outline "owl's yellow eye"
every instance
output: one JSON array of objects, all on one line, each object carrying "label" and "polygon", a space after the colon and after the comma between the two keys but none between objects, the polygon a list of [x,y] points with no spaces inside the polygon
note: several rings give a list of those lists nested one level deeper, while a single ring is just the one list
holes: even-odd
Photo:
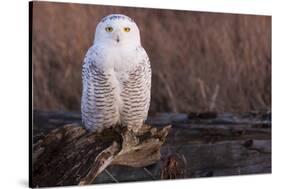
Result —
[{"label": "owl's yellow eye", "polygon": [[107,27],[106,26],[105,31],[110,32],[114,31],[113,30],[113,28],[111,27]]},{"label": "owl's yellow eye", "polygon": [[129,32],[131,29],[129,27],[125,27],[122,29],[126,32]]}]

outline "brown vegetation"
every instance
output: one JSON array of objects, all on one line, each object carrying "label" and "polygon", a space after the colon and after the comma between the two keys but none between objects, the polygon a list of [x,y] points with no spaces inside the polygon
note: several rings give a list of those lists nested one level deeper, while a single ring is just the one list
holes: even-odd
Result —
[{"label": "brown vegetation", "polygon": [[32,61],[33,69],[33,92],[34,108],[46,110],[80,110],[81,84],[81,68],[84,55],[92,43],[96,25],[102,17],[112,13],[121,13],[127,15],[135,20],[141,31],[142,43],[150,57],[152,66],[152,98],[150,113],[169,111],[170,112],[204,111],[208,110],[219,111],[266,111],[271,109],[271,17],[263,16],[227,14],[215,13],[133,8],[56,3],[35,2],[33,9]]}]

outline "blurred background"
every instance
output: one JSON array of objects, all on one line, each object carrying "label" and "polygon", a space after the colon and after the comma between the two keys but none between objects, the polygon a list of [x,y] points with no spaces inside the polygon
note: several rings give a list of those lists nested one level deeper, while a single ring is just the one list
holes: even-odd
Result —
[{"label": "blurred background", "polygon": [[81,68],[86,51],[93,43],[95,28],[100,19],[108,14],[117,13],[124,14],[134,19],[140,29],[142,44],[150,57],[152,69],[152,97],[150,109],[150,115],[159,112],[199,112],[208,111],[227,112],[271,111],[271,17],[267,16],[244,15],[217,13],[135,8],[61,3],[34,2],[33,7],[32,52],[33,80],[33,109],[48,110],[73,111],[80,111],[81,85]]}]

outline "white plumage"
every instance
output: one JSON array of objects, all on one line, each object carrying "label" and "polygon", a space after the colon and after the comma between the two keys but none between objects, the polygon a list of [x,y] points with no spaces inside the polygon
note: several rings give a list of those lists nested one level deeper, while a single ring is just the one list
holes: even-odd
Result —
[{"label": "white plumage", "polygon": [[95,35],[94,44],[89,49],[85,56],[82,71],[83,87],[81,103],[82,122],[87,129],[93,131],[100,131],[105,128],[113,127],[119,124],[135,131],[139,129],[143,124],[147,117],[150,102],[151,80],[151,71],[149,59],[145,51],[141,45],[139,30],[134,21],[125,15],[118,14],[114,14],[103,18],[97,26]]}]

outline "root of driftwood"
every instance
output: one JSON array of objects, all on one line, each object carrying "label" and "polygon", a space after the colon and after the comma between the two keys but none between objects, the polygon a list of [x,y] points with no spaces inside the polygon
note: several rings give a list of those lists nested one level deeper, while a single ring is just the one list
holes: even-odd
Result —
[{"label": "root of driftwood", "polygon": [[90,133],[88,132],[78,124],[70,124],[60,128],[53,130],[45,136],[37,140],[33,147],[33,186],[38,187],[66,185],[83,185],[93,183],[96,177],[109,165],[124,165],[134,167],[143,167],[157,162],[160,158],[160,149],[165,140],[166,137],[171,126],[168,126],[160,128],[154,128],[148,125],[144,125],[141,130],[136,133],[125,129],[119,129],[120,133],[113,129],[107,129],[100,133]]}]

